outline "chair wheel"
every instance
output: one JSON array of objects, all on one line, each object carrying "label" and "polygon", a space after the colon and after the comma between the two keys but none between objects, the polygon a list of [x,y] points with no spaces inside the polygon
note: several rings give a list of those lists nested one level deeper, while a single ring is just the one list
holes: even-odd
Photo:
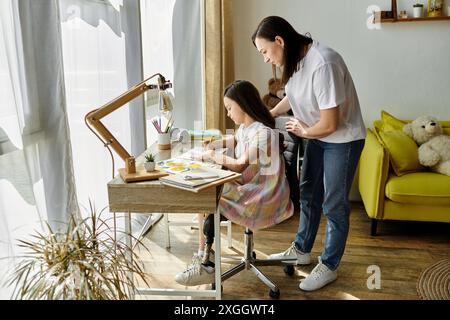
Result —
[{"label": "chair wheel", "polygon": [[284,270],[285,274],[289,275],[287,276],[292,276],[295,272],[294,266],[290,265],[286,265],[288,266],[285,266],[283,270]]},{"label": "chair wheel", "polygon": [[276,291],[270,290],[269,292],[269,296],[274,299],[279,299],[280,295],[280,291],[278,288]]}]

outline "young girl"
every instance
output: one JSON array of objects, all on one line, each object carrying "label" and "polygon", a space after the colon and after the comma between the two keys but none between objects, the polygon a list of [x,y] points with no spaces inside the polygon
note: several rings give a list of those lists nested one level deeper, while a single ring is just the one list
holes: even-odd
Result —
[{"label": "young girl", "polygon": [[[265,228],[277,224],[293,215],[293,205],[290,199],[289,187],[285,174],[285,166],[282,154],[282,135],[275,130],[275,121],[261,99],[258,90],[248,81],[239,80],[226,87],[224,94],[224,104],[228,115],[239,127],[235,135],[225,139],[213,141],[205,146],[208,150],[203,154],[203,159],[211,160],[229,170],[242,173],[242,177],[236,181],[224,184],[218,206],[220,214],[235,223],[245,226],[253,230]],[[214,264],[209,260],[209,255],[214,239],[214,222],[213,215],[209,215],[204,222],[203,230],[206,240],[205,252],[201,262],[198,256],[194,255],[193,263],[183,272],[176,275],[175,280],[180,284],[187,286],[199,285],[214,282]],[[230,157],[214,151],[215,149],[234,146],[235,157]]]}]

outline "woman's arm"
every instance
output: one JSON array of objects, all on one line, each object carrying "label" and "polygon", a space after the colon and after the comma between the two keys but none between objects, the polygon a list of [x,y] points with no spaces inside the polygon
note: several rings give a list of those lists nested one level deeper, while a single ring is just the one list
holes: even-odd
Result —
[{"label": "woman's arm", "polygon": [[339,107],[336,107],[328,109],[320,110],[320,119],[317,123],[310,127],[309,127],[298,119],[292,119],[287,122],[286,127],[287,131],[291,132],[297,136],[304,138],[315,139],[322,138],[328,136],[336,131],[339,125]]},{"label": "woman's arm", "polygon": [[271,113],[273,117],[276,117],[280,115],[284,114],[291,109],[291,107],[288,99],[286,95],[274,108],[270,110]]}]

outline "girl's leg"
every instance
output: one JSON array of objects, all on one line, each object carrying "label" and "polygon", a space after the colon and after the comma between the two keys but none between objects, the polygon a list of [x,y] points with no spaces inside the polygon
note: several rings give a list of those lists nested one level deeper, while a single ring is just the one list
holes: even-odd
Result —
[{"label": "girl's leg", "polygon": [[205,215],[203,214],[198,214],[198,252],[198,256],[203,257],[204,255],[205,245],[206,241],[205,237],[203,233],[203,226],[205,218]]},{"label": "girl's leg", "polygon": [[202,261],[203,264],[207,264],[209,262],[209,258],[213,242],[214,242],[214,214],[209,214],[204,220],[203,229],[203,233],[205,237],[205,252]]}]

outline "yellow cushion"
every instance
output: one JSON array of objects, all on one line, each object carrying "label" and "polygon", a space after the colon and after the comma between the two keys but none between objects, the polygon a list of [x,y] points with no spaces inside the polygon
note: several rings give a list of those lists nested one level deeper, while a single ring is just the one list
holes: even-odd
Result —
[{"label": "yellow cushion", "polygon": [[383,110],[381,111],[382,131],[402,130],[404,125],[411,121],[401,120],[395,117],[387,112]]},{"label": "yellow cushion", "polygon": [[[381,124],[378,125],[380,131],[402,130],[404,125],[411,122],[411,120],[405,120],[399,119],[395,117],[387,112],[383,110],[381,112]],[[439,122],[443,128],[444,134],[450,135],[450,121],[439,121]]]},{"label": "yellow cushion", "polygon": [[445,175],[431,172],[416,172],[399,177],[392,175],[389,178],[386,185],[385,193],[388,198],[395,202],[421,205],[438,206],[450,206],[450,177]]},{"label": "yellow cushion", "polygon": [[394,130],[392,131],[385,131],[379,132],[381,142],[388,151],[389,152],[391,164],[396,175],[400,176],[404,174],[424,170],[424,167],[419,163],[418,154],[418,148],[415,142],[401,130]]}]

